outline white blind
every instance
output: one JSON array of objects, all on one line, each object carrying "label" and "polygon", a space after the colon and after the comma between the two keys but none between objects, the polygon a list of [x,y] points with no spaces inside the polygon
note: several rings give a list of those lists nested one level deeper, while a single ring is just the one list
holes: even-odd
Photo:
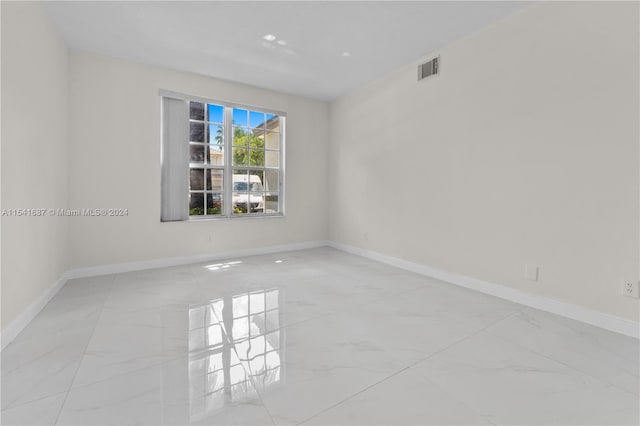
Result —
[{"label": "white blind", "polygon": [[161,187],[161,221],[178,221],[187,220],[189,216],[189,194],[188,190],[189,178],[189,115],[188,101],[163,96],[162,101],[162,145],[161,164],[162,168]]}]

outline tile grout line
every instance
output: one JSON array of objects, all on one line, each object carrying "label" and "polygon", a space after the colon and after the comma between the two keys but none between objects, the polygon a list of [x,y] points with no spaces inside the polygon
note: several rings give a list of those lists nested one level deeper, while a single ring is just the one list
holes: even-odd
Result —
[{"label": "tile grout line", "polygon": [[[184,354],[175,356],[170,359],[163,360],[163,361],[118,374],[95,381],[74,387],[73,383],[80,367],[79,364],[72,380],[71,385],[67,391],[58,393],[60,394],[64,393],[68,394],[72,389],[80,389],[91,386],[130,374],[137,373],[148,368],[153,368],[170,363],[182,358],[189,357],[188,351]],[[86,354],[87,349],[94,334],[101,316],[105,308],[104,305],[111,294],[114,287],[112,287],[100,309],[100,313],[96,321],[96,323],[83,353],[81,360]],[[60,415],[66,401],[66,396],[57,415],[56,424],[57,424]],[[125,273],[115,273],[113,278],[114,282],[116,277]],[[197,281],[198,277],[190,270],[189,271]],[[51,396],[50,394],[49,396],[37,399],[39,400]]]},{"label": "tile grout line", "polygon": [[[512,313],[503,318],[499,319],[451,344],[442,349],[431,354],[426,358],[422,359],[415,363],[405,367],[397,371],[375,383],[361,390],[339,402],[305,419],[297,424],[302,424],[335,407],[345,402],[379,384],[387,380],[425,360],[483,331],[487,328],[492,326],[516,314],[521,311],[517,309],[517,312]],[[275,424],[273,417],[265,404],[261,394],[258,390],[256,386],[250,371],[246,371],[245,363],[241,361],[245,373],[249,374],[251,382],[255,388],[262,405],[269,415],[273,423]],[[432,284],[431,283],[421,283],[414,288],[406,289],[395,292],[394,297],[424,289],[425,285]],[[239,359],[240,359],[234,344],[230,342],[227,331],[224,326],[221,328],[226,340],[228,341]],[[282,327],[285,328],[307,322],[321,317],[324,315],[319,315]],[[384,296],[379,296],[359,306],[366,306],[387,298]],[[219,323],[223,324],[217,314],[214,313]],[[482,417],[481,413],[475,413]]]},{"label": "tile grout line", "polygon": [[100,308],[100,312],[97,319],[92,331],[88,339],[84,349],[82,355],[79,360],[78,365],[68,388],[65,396],[56,416],[56,418],[53,424],[58,426],[59,418],[66,403],[72,388],[78,372],[82,364],[82,361],[86,355],[87,350],[96,330],[101,316],[104,310],[104,307],[113,290],[113,286],[115,283],[116,276],[119,274],[114,274],[111,283],[111,287]]},{"label": "tile grout line", "polygon": [[[514,311],[501,318],[494,321],[475,331],[470,330],[469,334],[430,354],[424,358],[408,363],[403,367],[371,385],[301,421],[295,424],[303,424],[333,409],[378,385],[432,358],[481,333],[492,336],[522,349],[528,352],[564,366],[572,370],[596,380],[597,382],[611,386],[626,393],[637,397],[637,395],[606,381],[556,359],[540,353],[521,344],[507,340],[506,338],[496,334],[495,329],[502,321],[507,321],[523,313],[528,307],[518,306]],[[115,292],[113,285],[108,291],[103,303],[99,307],[99,313],[72,379],[69,388],[65,391],[52,394],[8,408],[14,408],[55,396],[65,395],[56,417],[54,425],[58,422],[71,390],[77,389],[133,373],[128,372],[87,384],[73,387],[77,374],[87,353],[88,348],[94,336],[101,317],[110,307],[106,307],[106,303]],[[271,421],[275,426],[276,422],[263,400],[263,396],[268,397],[268,392],[258,391],[256,385],[258,377],[254,378],[251,374],[252,370],[249,362],[240,360],[243,368],[249,376],[251,385],[254,386],[258,399],[270,418]],[[481,414],[467,406],[467,404],[452,396],[450,392],[433,382],[426,375],[416,371],[420,378],[430,383],[442,393],[466,407],[492,424],[496,424],[484,416],[492,416],[489,414]],[[316,321],[334,313],[344,313],[344,310],[340,309],[317,315],[278,328],[282,330],[312,321]],[[196,271],[190,268],[189,272],[198,284],[198,292],[204,294],[202,285],[206,285],[205,278],[198,276]],[[428,287],[431,283],[425,283],[415,288],[394,292],[391,297],[414,292]],[[235,355],[240,359],[236,346],[230,339],[228,334],[224,327],[220,327],[224,338],[229,344]],[[183,358],[185,354],[159,363],[134,370],[136,372],[152,367],[165,364]],[[360,306],[368,306],[387,298],[380,296]],[[117,278],[122,273],[115,273],[110,284],[115,284]],[[257,289],[242,289],[248,293]],[[214,313],[215,317],[219,322],[219,315]],[[189,357],[188,347],[186,357]]]},{"label": "tile grout line", "polygon": [[[39,398],[33,400],[29,400],[21,403],[15,403],[23,397],[28,394],[29,394],[32,389],[30,389],[19,395],[17,399],[12,403],[8,405],[5,409],[9,409],[21,406],[31,402],[37,401],[48,397],[66,392],[69,390],[46,395]],[[29,361],[27,362],[33,362],[33,360],[37,360],[46,355],[48,355],[48,353]],[[39,385],[44,379],[36,382],[35,386]],[[24,367],[24,365],[20,365],[17,369]],[[102,307],[100,307],[100,312],[102,311]],[[30,340],[37,337],[31,337]],[[9,343],[14,345],[14,342]],[[81,357],[84,356],[84,351]],[[92,336],[93,330],[91,334]],[[98,317],[99,319],[99,314]]]},{"label": "tile grout line", "polygon": [[101,379],[92,382],[79,385],[74,387],[73,383],[69,390],[81,389],[98,384],[130,374],[134,374],[142,371],[149,368],[155,368],[173,362],[182,358],[188,358],[188,354],[183,355],[179,355],[174,358],[169,359],[153,364],[138,368]]},{"label": "tile grout line", "polygon": [[[301,425],[336,407],[364,392],[376,386],[401,373],[412,368],[418,364],[425,361],[434,356],[470,338],[492,326],[517,314],[517,311],[505,317],[498,320],[464,337],[431,354],[425,358],[417,361],[399,370],[371,385],[357,392],[341,401],[326,408],[296,424]],[[474,410],[470,410],[481,416],[483,416]],[[461,402],[456,399],[456,401]]]},{"label": "tile grout line", "polygon": [[492,420],[489,420],[490,414],[484,414],[479,412],[470,406],[464,401],[456,397],[444,388],[429,379],[429,378],[422,374],[418,373],[420,376],[420,378],[424,380],[439,391],[442,394],[455,401],[480,417],[483,418],[493,426],[499,425]]},{"label": "tile grout line", "polygon": [[[100,313],[96,321],[96,323],[88,341],[82,356],[81,361],[86,354],[87,349],[91,341],[91,338],[94,334],[102,314],[104,310],[105,304],[113,290],[113,287],[105,299],[105,301],[100,308]],[[365,389],[349,397],[342,401],[341,400],[337,405],[368,389],[389,378],[394,376],[407,369],[413,366],[408,366],[396,372],[388,377]],[[62,409],[66,403],[67,398],[69,393],[73,387],[73,383],[80,367],[80,363],[77,369],[72,380],[72,384],[69,389],[65,392],[66,394],[65,400],[63,402],[59,411],[56,420],[56,424],[59,419]],[[395,295],[399,295],[416,291],[425,288],[425,284],[429,283],[425,283],[419,285],[414,288],[402,290],[394,293]],[[309,321],[315,320],[322,317],[324,315],[320,314],[307,319],[292,323],[287,325],[281,328],[285,328],[293,326]],[[190,268],[189,271],[190,275],[201,285],[203,284],[202,278],[200,277]],[[264,403],[261,393],[257,392],[259,398],[263,406],[269,415],[271,419],[271,421],[275,424],[273,417]],[[237,350],[234,344],[230,343],[229,336],[223,327],[223,331],[225,338],[230,344],[233,349],[235,354],[239,358]],[[363,304],[362,306],[372,304],[379,300],[384,298],[381,296]],[[166,363],[171,362],[176,359],[182,358],[182,355],[172,360],[167,360],[155,365],[162,365]],[[252,385],[257,388],[255,384],[254,378],[252,377],[250,369],[247,373],[251,376],[250,377]],[[87,386],[96,383],[114,378],[112,377],[96,382],[84,385],[82,386]],[[491,326],[495,324],[490,324],[490,325],[473,333],[474,334],[482,331],[486,328]],[[114,274],[112,285],[115,280],[119,274]],[[442,350],[448,349],[451,346],[459,342],[454,342],[453,344]],[[243,368],[246,370],[245,362],[243,362]],[[148,367],[144,367],[135,371],[139,371]],[[132,372],[128,372],[117,376],[125,374],[129,374]],[[502,320],[507,318],[503,318],[503,319],[496,321],[496,323]],[[218,317],[216,314],[216,318]],[[465,339],[459,340],[461,341]],[[315,415],[311,417],[315,417]]]},{"label": "tile grout line", "polygon": [[[639,395],[622,388],[615,384],[595,376],[588,372],[575,367],[551,356],[540,353],[519,343],[508,340],[490,330],[485,331],[495,338],[518,347],[521,349],[546,359],[564,366],[575,372],[585,375],[604,385],[607,385],[615,388],[638,399]],[[498,323],[490,325],[492,327]]]},{"label": "tile grout line", "polygon": [[38,402],[43,400],[49,398],[67,393],[69,391],[62,391],[60,392],[54,393],[39,397],[35,399],[24,402],[14,405],[8,406],[1,410],[3,412],[17,408],[22,407],[29,404]]},{"label": "tile grout line", "polygon": [[[263,408],[266,412],[270,419],[272,424],[275,426],[276,423],[271,413],[264,402],[261,393],[255,383],[250,367],[245,366],[245,361],[241,360],[236,349],[235,345],[230,342],[226,333],[223,331],[225,338],[230,345],[236,356],[240,362],[242,366],[245,373],[249,375],[249,379]],[[248,367],[249,371],[246,371]]]},{"label": "tile grout line", "polygon": [[[536,352],[517,343],[508,341],[502,337],[495,334],[490,329],[502,322],[514,317],[522,313],[524,309],[513,313],[484,327],[471,335],[467,336],[443,349],[436,352],[430,355],[426,358],[415,363],[410,366],[411,368],[452,347],[482,332],[487,333],[493,337],[520,348],[521,349],[533,354],[538,355],[544,358],[562,365],[572,370],[592,378],[601,383],[620,389],[613,384],[604,381],[563,363],[550,357]],[[485,414],[479,413],[464,402],[451,395],[451,393],[447,391],[436,383],[432,382],[428,376],[421,374],[421,377],[437,388],[443,393],[447,395],[451,398],[457,401],[469,409],[493,424],[497,424],[489,420]],[[638,396],[626,391],[624,392],[636,397]]]},{"label": "tile grout line", "polygon": [[349,396],[344,399],[314,414],[300,422],[295,424],[302,425],[316,417],[342,404],[347,401],[352,399],[358,395],[372,388],[405,371],[409,370],[412,366],[406,366],[398,370],[385,377],[374,383]]},{"label": "tile grout line", "polygon": [[[227,341],[231,346],[243,366],[243,368],[250,378],[251,382],[255,389],[259,399],[263,407],[269,416],[273,424],[276,425],[275,421],[267,406],[262,398],[262,395],[255,384],[254,379],[249,366],[249,371],[246,370],[245,363],[241,359],[238,354],[234,343],[230,341],[229,337],[223,322],[220,319],[214,311],[217,320],[222,325],[221,329],[224,336]],[[341,311],[330,310],[323,314],[319,314],[306,319],[288,324],[280,328],[282,329],[294,326],[315,320],[329,314],[337,313],[341,313]],[[402,290],[394,293],[394,296],[416,291],[424,288],[424,283],[421,283],[414,288]],[[362,304],[359,306],[365,306],[387,298],[387,296],[380,296]],[[406,367],[381,380],[383,381],[411,367]],[[347,400],[352,397],[349,397],[335,405],[339,404]],[[308,418],[302,422],[309,420]]]},{"label": "tile grout line", "polygon": [[445,347],[434,352],[430,354],[426,357],[415,362],[410,365],[411,368],[431,358],[436,355],[457,345],[471,338],[493,326],[514,316],[518,314],[521,311],[516,311],[481,328],[476,331],[453,342]]}]

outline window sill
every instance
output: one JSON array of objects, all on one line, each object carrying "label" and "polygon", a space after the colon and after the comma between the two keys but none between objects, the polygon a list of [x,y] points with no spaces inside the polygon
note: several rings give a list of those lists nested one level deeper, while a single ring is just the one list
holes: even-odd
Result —
[{"label": "window sill", "polygon": [[226,216],[222,215],[212,216],[192,216],[184,222],[186,222],[216,221],[233,220],[261,219],[276,218],[284,218],[285,216],[282,212],[277,214],[250,214],[238,215]]}]

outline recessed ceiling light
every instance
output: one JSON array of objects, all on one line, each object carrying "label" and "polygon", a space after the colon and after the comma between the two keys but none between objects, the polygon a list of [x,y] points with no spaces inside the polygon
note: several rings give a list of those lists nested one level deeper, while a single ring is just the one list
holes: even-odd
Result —
[{"label": "recessed ceiling light", "polygon": [[268,34],[263,36],[263,39],[271,42],[272,41],[276,40],[276,36],[272,34]]},{"label": "recessed ceiling light", "polygon": [[278,44],[282,46],[284,46],[288,43],[284,40],[278,40],[277,43]]},{"label": "recessed ceiling light", "polygon": [[344,52],[340,55],[343,57],[347,57],[351,56],[350,52]]}]

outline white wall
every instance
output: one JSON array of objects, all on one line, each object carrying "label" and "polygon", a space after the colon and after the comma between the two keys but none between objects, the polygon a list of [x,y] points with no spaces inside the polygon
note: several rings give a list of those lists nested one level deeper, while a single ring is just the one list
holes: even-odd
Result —
[{"label": "white wall", "polygon": [[[129,208],[128,218],[2,218],[2,330],[70,268],[234,250],[325,239],[333,240],[637,320],[638,301],[620,297],[620,279],[638,280],[640,272],[639,250],[638,3],[541,3],[441,51],[442,75],[417,83],[414,64],[340,99],[331,105],[234,83],[81,53],[70,54],[36,4],[2,2],[2,208],[111,207]],[[179,223],[159,223],[160,88],[287,111],[287,216],[283,218]],[[540,265],[540,281],[536,284],[523,279],[524,263]]]},{"label": "white wall", "polygon": [[[68,58],[67,49],[51,24],[37,5],[25,2],[2,2],[1,31],[1,61],[2,65],[1,88],[2,141],[1,188],[3,209],[62,208],[67,205],[67,184]],[[67,219],[55,217],[6,217],[2,218],[2,330],[61,277],[68,265],[67,238]]]},{"label": "white wall", "polygon": [[[187,73],[136,64],[85,53],[72,53],[70,57],[70,144],[69,173],[71,185],[70,208],[127,208],[130,216],[105,218],[85,217],[73,218],[70,225],[70,256],[73,268],[199,254],[212,254],[233,250],[295,243],[328,239],[327,197],[328,103],[321,102]],[[287,112],[286,155],[286,216],[282,218],[269,218],[160,223],[160,103],[159,88],[189,94],[279,110]]]},{"label": "white wall", "polygon": [[[540,3],[440,51],[441,75],[416,83],[416,63],[331,103],[330,160],[330,237],[335,241],[568,302],[638,321],[638,301],[620,296],[621,279],[639,280],[639,64],[638,3]],[[524,280],[525,263],[540,266],[539,283]]]}]

